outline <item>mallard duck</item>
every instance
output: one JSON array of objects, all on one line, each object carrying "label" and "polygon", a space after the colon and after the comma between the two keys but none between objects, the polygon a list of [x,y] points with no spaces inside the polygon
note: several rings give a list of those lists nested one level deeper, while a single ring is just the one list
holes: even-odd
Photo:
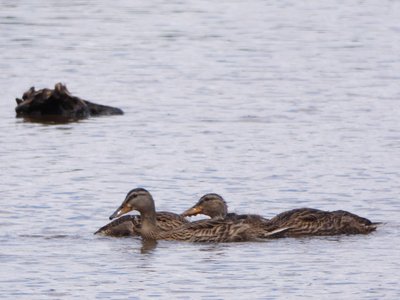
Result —
[{"label": "mallard duck", "polygon": [[378,223],[374,223],[367,219],[346,211],[341,210],[333,211],[325,211],[309,208],[300,208],[280,213],[269,221],[278,227],[282,226],[291,228],[281,234],[284,236],[290,237],[307,236],[319,236],[328,235],[351,234],[366,234],[376,230]]},{"label": "mallard duck", "polygon": [[[137,227],[140,227],[141,221],[141,217],[137,215],[127,215],[119,218],[109,223],[97,230],[94,234],[99,234],[118,237],[125,236],[137,236],[139,235],[136,230]],[[168,231],[179,227],[189,222],[183,216],[170,212],[162,211],[156,213],[156,222],[157,226],[160,231]]]},{"label": "mallard duck", "polygon": [[291,237],[304,236],[316,236],[346,234],[359,234],[368,233],[374,231],[379,223],[373,223],[367,219],[358,216],[349,212],[340,210],[331,212],[308,208],[303,208],[291,210],[280,214],[269,220],[259,215],[254,215],[250,214],[240,215],[232,213],[227,213],[227,205],[223,198],[217,194],[211,193],[203,196],[194,206],[183,213],[182,216],[190,216],[200,214],[208,215],[212,218],[219,217],[223,217],[229,219],[243,219],[245,222],[257,227],[271,226],[268,228],[287,228],[281,234],[281,236]]},{"label": "mallard duck", "polygon": [[269,231],[265,230],[255,230],[251,225],[247,224],[241,220],[227,220],[222,218],[218,218],[198,221],[182,225],[181,227],[173,229],[169,231],[161,231],[156,225],[156,215],[155,206],[153,198],[149,192],[142,188],[137,188],[130,191],[123,202],[115,212],[109,217],[112,219],[120,216],[132,210],[136,210],[140,212],[142,222],[140,227],[135,229],[144,239],[155,240],[173,240],[195,242],[229,242],[250,241],[255,240],[261,237],[263,238],[272,237],[283,232],[286,228],[281,228]]},{"label": "mallard duck", "polygon": [[228,213],[228,208],[226,202],[223,197],[218,194],[214,193],[210,193],[203,195],[195,205],[182,213],[182,216],[194,216],[198,214],[206,215],[212,218],[223,218],[233,220],[242,220],[247,223],[254,225],[261,226],[265,226],[265,224],[269,222],[269,220],[260,215],[254,214],[244,214]]}]

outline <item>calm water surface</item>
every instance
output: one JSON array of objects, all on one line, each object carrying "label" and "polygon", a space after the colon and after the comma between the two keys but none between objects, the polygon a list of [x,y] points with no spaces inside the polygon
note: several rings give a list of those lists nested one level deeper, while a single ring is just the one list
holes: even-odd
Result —
[{"label": "calm water surface", "polygon": [[[303,3],[299,1],[112,1],[28,1],[1,1],[0,6],[0,245],[0,299],[134,299],[138,298],[269,299],[396,299],[400,297],[400,204],[399,200],[400,168],[400,3],[396,1],[328,1]],[[288,209],[305,206],[329,210],[344,209],[386,224],[370,235],[275,240],[257,243],[218,244],[196,244],[160,241],[154,249],[147,249],[139,239],[98,237],[91,234],[106,222],[131,188],[143,186],[152,192],[158,209],[180,212],[192,205],[205,192],[217,192],[225,197],[232,211],[259,213],[269,217]],[[94,118],[76,123],[52,125],[25,122],[14,117],[15,99],[34,84],[37,88],[51,87],[58,81],[66,83],[73,94],[100,103],[121,107],[125,116]]]}]

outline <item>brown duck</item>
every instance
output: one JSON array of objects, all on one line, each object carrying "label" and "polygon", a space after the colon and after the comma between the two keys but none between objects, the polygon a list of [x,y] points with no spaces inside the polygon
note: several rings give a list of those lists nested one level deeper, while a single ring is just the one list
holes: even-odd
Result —
[{"label": "brown duck", "polygon": [[190,223],[184,224],[180,227],[167,231],[161,231],[156,224],[156,214],[154,201],[150,193],[146,190],[142,188],[137,188],[130,191],[121,205],[110,217],[110,219],[120,216],[132,210],[136,210],[140,212],[141,218],[141,226],[136,227],[135,231],[142,236],[143,239],[152,240],[172,240],[194,242],[232,242],[251,241],[263,238],[274,237],[284,232],[285,228],[276,230],[255,230],[251,225],[247,224],[242,220],[227,220],[222,218],[218,218],[198,221]]},{"label": "brown duck", "polygon": [[269,220],[257,215],[240,215],[227,213],[227,206],[222,197],[216,194],[205,194],[194,206],[183,213],[182,215],[187,216],[199,214],[204,214],[210,216],[211,218],[219,216],[226,218],[242,219],[254,226],[266,226],[263,224],[269,224],[274,228],[288,228],[281,233],[281,236],[289,237],[334,235],[345,234],[365,234],[374,231],[379,223],[373,223],[369,220],[358,216],[349,212],[340,210],[331,212],[308,208],[300,208],[281,213]]}]

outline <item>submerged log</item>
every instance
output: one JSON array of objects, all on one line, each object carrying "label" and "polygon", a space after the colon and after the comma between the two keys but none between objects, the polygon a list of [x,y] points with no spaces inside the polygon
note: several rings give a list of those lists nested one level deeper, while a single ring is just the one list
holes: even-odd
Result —
[{"label": "submerged log", "polygon": [[46,120],[53,117],[59,120],[70,121],[82,119],[92,116],[117,115],[123,114],[123,111],[119,108],[93,103],[75,96],[71,95],[66,86],[61,83],[57,83],[54,89],[47,89],[47,88],[36,91],[34,87],[32,87],[22,95],[22,99],[16,97],[17,106],[15,109],[17,117],[23,117],[29,119],[39,120],[41,119]]}]

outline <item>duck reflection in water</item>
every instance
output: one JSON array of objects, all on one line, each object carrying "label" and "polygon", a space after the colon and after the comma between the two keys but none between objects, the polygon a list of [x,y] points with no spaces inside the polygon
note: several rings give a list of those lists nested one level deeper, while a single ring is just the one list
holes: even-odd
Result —
[{"label": "duck reflection in water", "polygon": [[157,240],[151,239],[142,239],[141,244],[142,242],[142,245],[140,251],[142,254],[146,254],[149,253],[157,247]]}]

